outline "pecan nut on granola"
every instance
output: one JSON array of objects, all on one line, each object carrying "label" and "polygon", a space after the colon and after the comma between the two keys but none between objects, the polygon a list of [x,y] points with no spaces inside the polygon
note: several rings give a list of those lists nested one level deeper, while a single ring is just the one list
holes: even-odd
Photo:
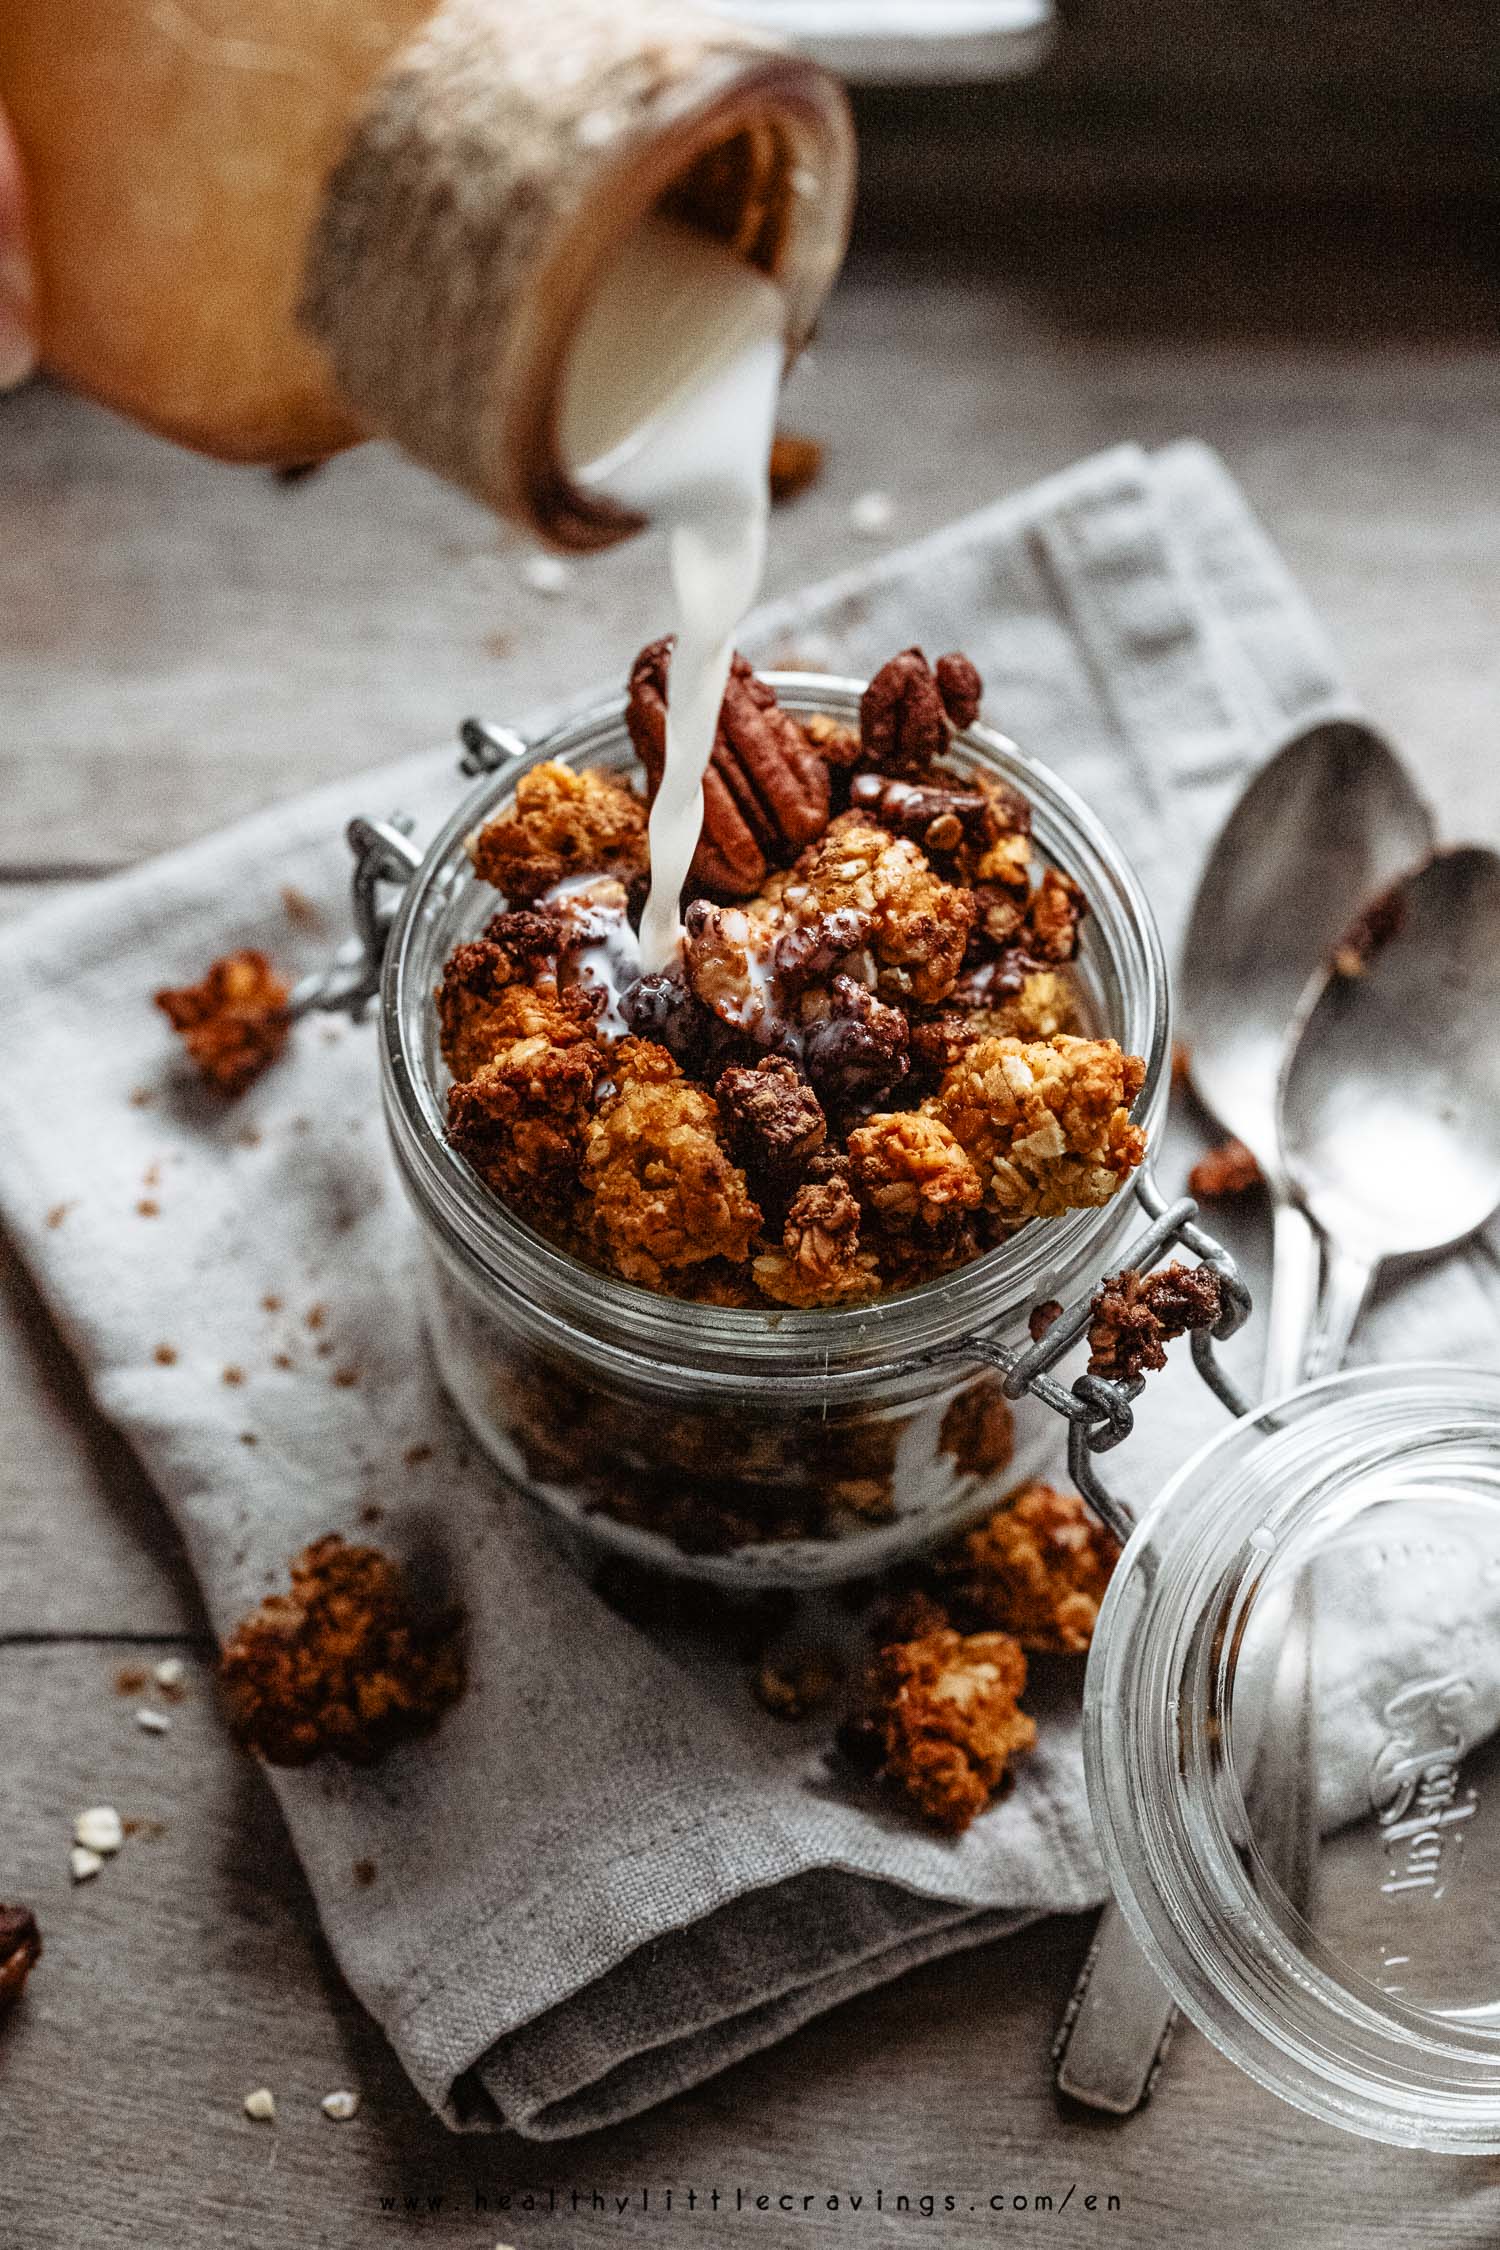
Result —
[{"label": "pecan nut on granola", "polygon": [[980,675],[968,659],[955,653],[940,658],[934,669],[919,648],[913,646],[892,659],[877,672],[862,696],[860,713],[862,745],[869,762],[887,771],[922,774],[949,749],[952,731],[969,727],[977,716],[982,694]]},{"label": "pecan nut on granola", "polygon": [[[772,866],[784,865],[826,827],[830,802],[830,769],[796,721],[781,709],[773,690],[737,655],[732,665],[710,766],[704,782],[704,827],[690,877],[708,891],[726,898],[745,898],[756,891]],[[667,698],[671,642],[665,639],[649,645],[637,658],[630,680],[626,723],[654,800],[665,765]]]}]

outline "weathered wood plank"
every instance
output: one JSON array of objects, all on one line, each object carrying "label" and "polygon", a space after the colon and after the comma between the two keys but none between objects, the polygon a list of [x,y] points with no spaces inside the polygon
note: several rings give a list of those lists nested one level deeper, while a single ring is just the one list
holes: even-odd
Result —
[{"label": "weathered wood plank", "polygon": [[[199,1666],[164,1738],[142,1735],[114,1684],[117,1654],[66,1648],[0,1653],[0,1697],[8,1714],[4,1885],[36,1905],[48,1947],[20,2014],[0,2036],[7,2160],[0,2168],[0,2240],[21,2250],[288,2243],[319,2250],[367,2250],[374,2241],[587,2249],[591,2243],[825,2245],[936,2239],[948,2250],[981,2250],[1003,2231],[988,2198],[1075,2194],[1068,2209],[1005,2213],[1005,2232],[1078,2250],[1224,2239],[1237,2250],[1346,2249],[1356,2213],[1362,2240],[1475,2250],[1494,2242],[1500,2207],[1491,2167],[1375,2150],[1304,2120],[1250,2086],[1193,2034],[1183,2033],[1154,2104],[1123,2131],[1057,2116],[1047,2076],[1047,2040],[1084,1942],[1084,1923],[1053,1923],[981,1955],[944,1964],[842,2009],[780,2047],[633,2125],[550,2149],[450,2135],[422,2110],[378,2034],[345,1992],[317,1934],[300,1876],[266,1789],[226,1747]],[[71,1889],[65,1859],[75,1812],[104,1800],[163,1831],[134,1837],[93,1883]],[[499,2197],[549,2185],[636,2198],[624,2215],[503,2213]],[[716,2222],[700,2205],[712,2189],[770,2195],[771,2210]],[[320,2096],[345,2085],[363,2093],[360,2117],[339,2127],[319,2114]],[[244,2092],[263,2083],[277,2093],[279,2122],[254,2126],[240,2111]],[[432,2214],[382,2213],[382,2197],[443,2197]],[[958,2209],[923,2222],[919,2197],[952,2193]],[[868,2198],[864,2215],[825,2206],[852,2191]],[[1118,2212],[1087,2211],[1088,2193],[1121,2198]],[[785,2193],[814,2207],[782,2215],[773,2200]]]}]

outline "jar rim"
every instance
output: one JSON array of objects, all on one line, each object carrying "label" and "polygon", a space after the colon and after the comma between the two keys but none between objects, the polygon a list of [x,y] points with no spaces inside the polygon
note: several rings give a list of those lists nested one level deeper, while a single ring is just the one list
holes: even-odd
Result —
[{"label": "jar rim", "polygon": [[[1179,1467],[1138,1525],[1112,1577],[1097,1623],[1084,1692],[1084,1756],[1091,1814],[1112,1889],[1141,1946],[1180,2006],[1228,2057],[1269,2090],[1328,2123],[1396,2145],[1476,2153],[1500,2152],[1500,2025],[1460,2021],[1382,1988],[1334,1949],[1286,1896],[1259,1888],[1246,1861],[1246,1839],[1257,1832],[1229,1740],[1217,1758],[1208,1754],[1214,1731],[1233,1737],[1233,1646],[1209,1667],[1191,1644],[1218,1618],[1224,1644],[1239,1644],[1269,1557],[1311,1559],[1307,1542],[1341,1490],[1394,1460],[1406,1468],[1461,1441],[1478,1443],[1500,1479],[1500,1370],[1406,1361],[1356,1368],[1304,1385],[1220,1430]],[[1330,1476],[1313,1474],[1291,1441],[1317,1427],[1336,1467]],[[1262,1436],[1279,1441],[1261,1475],[1245,1468]]]},{"label": "jar rim", "polygon": [[[379,1006],[382,1089],[392,1142],[410,1194],[454,1254],[512,1302],[555,1308],[569,1327],[629,1360],[657,1356],[743,1381],[760,1375],[778,1387],[833,1389],[879,1365],[916,1360],[995,1327],[1101,1255],[1129,1221],[1135,1198],[1122,1191],[1107,1206],[1029,1225],[1000,1247],[933,1281],[860,1305],[803,1311],[705,1305],[641,1289],[572,1257],[537,1233],[486,1190],[443,1137],[443,1099],[425,1062],[422,1033],[432,998],[422,939],[437,896],[468,870],[464,839],[508,797],[523,774],[544,761],[617,765],[627,743],[622,696],[575,710],[464,796],[431,841],[402,898],[385,948]],[[1152,1134],[1165,1107],[1170,1039],[1168,978],[1159,933],[1138,877],[1106,827],[1067,784],[997,731],[977,724],[956,735],[954,750],[997,772],[1027,797],[1040,850],[1081,883],[1090,905],[1090,926],[1129,1019],[1111,1032],[1146,1061],[1145,1079],[1132,1113]],[[763,675],[788,709],[855,718],[864,682],[824,674],[769,672]]]}]

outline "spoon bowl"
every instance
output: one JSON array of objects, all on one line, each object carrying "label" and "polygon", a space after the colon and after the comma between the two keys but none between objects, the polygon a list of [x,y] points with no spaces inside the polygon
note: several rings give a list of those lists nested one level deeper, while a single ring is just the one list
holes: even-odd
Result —
[{"label": "spoon bowl", "polygon": [[1332,720],[1295,738],[1270,760],[1241,797],[1207,863],[1188,928],[1179,990],[1180,1010],[1194,1090],[1217,1119],[1249,1146],[1269,1179],[1277,1167],[1276,1086],[1286,1036],[1308,984],[1369,899],[1432,851],[1433,819],[1394,752],[1367,725]]},{"label": "spoon bowl", "polygon": [[1368,900],[1432,851],[1433,819],[1395,753],[1368,725],[1332,719],[1296,736],[1264,766],[1236,805],[1208,860],[1189,923],[1179,984],[1179,1009],[1194,1091],[1220,1124],[1250,1148],[1266,1181],[1273,1205],[1274,1255],[1264,1386],[1273,1395],[1294,1384],[1318,1290],[1320,1254],[1316,1235],[1287,1185],[1279,1154],[1275,1090],[1288,1032],[1308,985]]},{"label": "spoon bowl", "polygon": [[1279,1089],[1280,1144],[1286,1172],[1330,1245],[1330,1281],[1305,1370],[1314,1375],[1342,1354],[1376,1267],[1388,1258],[1434,1252],[1461,1240],[1482,1225],[1500,1203],[1500,856],[1479,846],[1434,853],[1418,870],[1388,890],[1364,925],[1363,937],[1337,949],[1331,966],[1309,988],[1290,1041]]}]

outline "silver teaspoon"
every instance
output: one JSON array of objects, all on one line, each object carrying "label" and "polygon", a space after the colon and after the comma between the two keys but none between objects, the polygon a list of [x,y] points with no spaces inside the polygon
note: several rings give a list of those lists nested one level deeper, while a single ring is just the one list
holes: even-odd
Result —
[{"label": "silver teaspoon", "polygon": [[1340,949],[1327,975],[1309,991],[1287,1051],[1279,1097],[1280,1140],[1286,1172],[1329,1244],[1328,1276],[1303,1363],[1308,1378],[1339,1366],[1378,1267],[1387,1259],[1436,1252],[1472,1234],[1500,1205],[1500,856],[1485,848],[1467,847],[1437,853],[1380,900],[1360,940]]},{"label": "silver teaspoon", "polygon": [[1209,857],[1190,919],[1179,986],[1179,1012],[1194,1090],[1220,1123],[1250,1148],[1265,1178],[1273,1209],[1273,1259],[1263,1392],[1271,1397],[1294,1385],[1318,1290],[1320,1246],[1291,1192],[1277,1149],[1276,1088],[1286,1037],[1307,985],[1366,902],[1433,848],[1433,819],[1392,749],[1368,727],[1355,721],[1329,721],[1295,737],[1262,768],[1240,799]]}]

